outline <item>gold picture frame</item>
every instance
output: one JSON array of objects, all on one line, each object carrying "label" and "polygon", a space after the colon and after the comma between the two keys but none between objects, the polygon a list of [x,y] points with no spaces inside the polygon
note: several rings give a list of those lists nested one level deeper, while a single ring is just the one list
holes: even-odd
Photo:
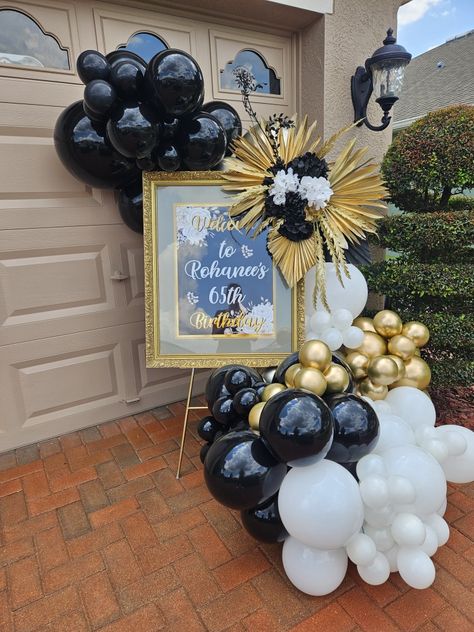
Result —
[{"label": "gold picture frame", "polygon": [[[202,171],[198,172],[143,172],[144,248],[145,312],[146,334],[146,365],[150,368],[212,368],[232,363],[258,367],[276,365],[290,353],[296,351],[304,340],[305,320],[304,281],[300,282],[294,290],[289,289],[277,269],[270,263],[272,298],[272,317],[268,319],[271,323],[272,332],[260,336],[256,333],[236,333],[240,328],[223,328],[223,333],[214,333],[216,318],[211,317],[200,319],[212,324],[211,332],[200,335],[181,332],[182,321],[188,328],[190,319],[183,320],[181,306],[184,301],[186,309],[191,309],[184,300],[178,281],[183,267],[178,265],[178,234],[176,226],[177,209],[184,206],[199,209],[208,206],[222,214],[225,207],[230,207],[232,196],[221,189],[226,182],[219,171]],[[166,284],[162,280],[162,266],[166,266]],[[249,239],[245,234],[236,229],[240,239]],[[195,299],[194,292],[187,292],[188,301]],[[173,266],[173,276],[169,276],[169,266]],[[209,228],[209,236],[214,239],[215,235]],[[243,256],[250,256],[248,247]],[[233,285],[241,286],[235,283],[226,286],[227,290]],[[216,240],[208,242],[215,247]],[[234,229],[227,229],[231,236]],[[241,313],[245,312],[240,301]]]}]

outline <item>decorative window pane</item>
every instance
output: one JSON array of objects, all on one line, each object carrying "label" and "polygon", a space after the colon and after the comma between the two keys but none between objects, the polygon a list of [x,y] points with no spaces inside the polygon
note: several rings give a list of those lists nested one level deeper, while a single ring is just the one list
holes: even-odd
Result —
[{"label": "decorative window pane", "polygon": [[277,94],[281,94],[280,80],[273,69],[268,67],[263,57],[255,51],[249,50],[241,50],[232,61],[226,64],[225,69],[220,71],[220,85],[221,89],[239,90],[233,75],[233,70],[240,66],[248,68],[253,74],[257,83],[256,93]]},{"label": "decorative window pane", "polygon": [[126,44],[119,45],[118,49],[125,49],[135,53],[141,57],[147,64],[152,57],[163,50],[169,49],[164,41],[156,35],[146,32],[139,32],[131,36]]},{"label": "decorative window pane", "polygon": [[0,9],[0,64],[63,69],[70,69],[69,59],[67,50],[63,49],[54,36],[46,33],[41,28],[33,19],[18,11],[5,9]]}]

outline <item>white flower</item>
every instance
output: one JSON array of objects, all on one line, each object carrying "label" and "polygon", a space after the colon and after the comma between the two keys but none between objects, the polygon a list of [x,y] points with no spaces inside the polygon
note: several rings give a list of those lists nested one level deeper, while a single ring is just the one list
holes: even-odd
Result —
[{"label": "white flower", "polygon": [[330,186],[329,180],[323,177],[317,177],[303,176],[300,181],[298,192],[302,198],[307,200],[309,206],[313,206],[316,210],[324,208],[332,195],[333,191]]},{"label": "white flower", "polygon": [[258,330],[258,335],[269,334],[274,334],[273,319],[273,305],[269,300],[265,300],[261,303],[256,305],[252,305],[250,310],[246,314],[244,323],[237,328],[239,333],[253,334],[257,333],[255,325],[257,324],[261,326]]},{"label": "white flower", "polygon": [[278,205],[284,205],[286,201],[286,192],[297,192],[299,184],[299,179],[297,175],[293,173],[293,169],[290,167],[287,172],[283,169],[279,170],[275,176],[273,183],[269,189],[269,193],[273,198],[274,203]]},{"label": "white flower", "polygon": [[193,305],[194,305],[199,302],[199,296],[195,294],[191,291],[189,291],[186,296],[189,303]]},{"label": "white flower", "polygon": [[184,206],[179,206],[177,210],[177,231],[178,243],[187,243],[191,245],[196,245],[200,246],[206,244],[206,239],[209,233],[207,226],[208,226],[211,219],[210,207]]}]

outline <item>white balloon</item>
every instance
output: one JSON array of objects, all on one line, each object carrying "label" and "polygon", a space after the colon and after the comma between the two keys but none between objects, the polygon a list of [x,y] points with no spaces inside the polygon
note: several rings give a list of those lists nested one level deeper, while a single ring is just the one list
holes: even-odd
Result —
[{"label": "white balloon", "polygon": [[383,552],[389,549],[394,546],[395,542],[392,536],[391,532],[389,528],[375,528],[364,522],[363,531],[374,541],[377,551]]},{"label": "white balloon", "polygon": [[346,574],[348,561],[347,554],[343,548],[331,550],[321,550],[307,546],[293,537],[289,537],[284,542],[282,554],[283,565],[288,578],[298,589],[307,594],[315,596],[321,596],[331,593],[341,584]]},{"label": "white balloon", "polygon": [[321,333],[325,330],[331,327],[331,316],[328,312],[324,310],[320,310],[313,313],[310,319],[310,324],[311,330],[317,333]]},{"label": "white balloon", "polygon": [[[444,442],[448,449],[449,456],[462,456],[466,451],[468,446],[468,442],[466,438],[465,433],[456,431],[457,426],[447,425],[436,428],[436,437]],[[452,431],[453,427],[455,431]]]},{"label": "white balloon", "polygon": [[436,552],[438,548],[438,540],[437,535],[434,529],[428,525],[425,525],[425,529],[426,533],[425,539],[420,548],[429,556],[432,557]]},{"label": "white balloon", "polygon": [[[366,303],[368,295],[368,289],[366,281],[362,273],[353,264],[349,264],[348,267],[350,278],[342,274],[343,285],[338,281],[335,267],[333,263],[326,263],[326,287],[328,304],[332,312],[340,308],[348,309],[354,318],[360,314]],[[316,271],[314,267],[309,270],[306,276],[306,287],[314,288]],[[306,309],[307,313],[311,313],[313,309],[311,292],[306,292]],[[322,304],[319,298],[317,307],[318,311],[322,309]]]},{"label": "white balloon", "polygon": [[375,543],[366,533],[357,533],[349,540],[346,546],[346,551],[349,558],[355,565],[370,565],[374,560],[377,552]]},{"label": "white balloon", "polygon": [[446,496],[447,488],[444,473],[439,463],[429,454],[419,447],[411,445],[397,447],[384,451],[383,458],[389,476],[402,476],[408,478],[414,486],[416,493],[416,498],[414,502],[399,506],[400,511],[422,515],[431,514],[438,509]]},{"label": "white balloon", "polygon": [[352,313],[348,309],[340,308],[335,310],[332,314],[332,324],[338,329],[342,331],[346,330],[347,328],[351,326],[353,319]]},{"label": "white balloon", "polygon": [[409,444],[415,444],[415,436],[412,429],[409,424],[400,417],[392,414],[381,414],[377,411],[379,422],[379,435],[377,443],[373,451],[374,453],[381,454],[388,449]]},{"label": "white balloon", "polygon": [[365,506],[364,510],[364,514],[365,520],[368,524],[375,528],[380,528],[389,527],[392,523],[395,516],[396,515],[394,509],[389,505],[379,509],[373,509],[369,507]]},{"label": "white balloon", "polygon": [[414,514],[406,513],[399,513],[395,518],[391,527],[391,533],[396,543],[400,546],[405,546],[409,547],[414,546],[421,546],[426,538],[426,531],[425,526],[420,518]]},{"label": "white balloon", "polygon": [[437,437],[436,428],[431,426],[423,425],[415,429],[415,435],[416,443],[421,446],[426,442]]},{"label": "white balloon", "polygon": [[336,327],[331,327],[321,333],[320,338],[322,341],[326,343],[329,348],[333,351],[337,350],[342,346],[343,342],[343,338],[342,334],[339,329],[335,328]]},{"label": "white balloon", "polygon": [[443,517],[446,512],[447,506],[447,498],[445,498],[443,502],[436,512],[439,516]]},{"label": "white balloon", "polygon": [[436,459],[441,464],[445,462],[449,455],[448,447],[444,442],[437,439],[430,439],[422,443],[422,447]]},{"label": "white balloon", "polygon": [[443,546],[448,541],[450,533],[448,524],[441,516],[436,513],[434,513],[424,518],[425,524],[432,528],[436,533],[438,541],[438,546]]},{"label": "white balloon", "polygon": [[362,343],[364,338],[364,331],[358,327],[354,326],[350,326],[342,331],[343,339],[343,343],[346,348],[351,349],[355,349],[359,347]]},{"label": "white balloon", "polygon": [[391,407],[386,400],[370,400],[370,398],[368,398],[372,403],[373,407],[377,413],[378,415],[387,414],[393,414],[393,411]]},{"label": "white balloon", "polygon": [[378,455],[371,453],[361,458],[358,462],[356,468],[356,472],[359,479],[362,480],[368,476],[373,474],[377,474],[383,476],[387,473],[383,459]]},{"label": "white balloon", "polygon": [[360,490],[362,499],[365,505],[373,509],[380,509],[389,504],[389,492],[386,479],[379,475],[374,474],[364,478],[360,483]]},{"label": "white balloon", "polygon": [[279,510],[282,521],[289,534],[309,546],[322,549],[336,549],[344,546],[351,537],[360,530],[363,522],[363,506],[358,485],[353,476],[343,466],[328,460],[324,460],[316,464],[301,468],[292,468],[285,477],[279,490]]},{"label": "white balloon", "polygon": [[390,566],[388,561],[384,554],[377,552],[374,560],[371,564],[366,566],[358,565],[357,569],[360,576],[366,583],[373,585],[380,585],[389,579],[390,571]]},{"label": "white balloon", "polygon": [[430,398],[420,390],[416,388],[408,386],[401,386],[395,388],[390,391],[385,399],[393,409],[394,414],[398,415],[407,422],[415,429],[423,424],[434,426],[436,418],[436,412],[433,404]]},{"label": "white balloon", "polygon": [[435,578],[435,567],[429,556],[421,549],[404,547],[399,549],[397,557],[397,561],[399,572],[403,580],[411,587],[419,589],[424,589],[429,587],[433,582]]},{"label": "white balloon", "polygon": [[404,504],[409,504],[414,502],[416,498],[416,492],[414,486],[408,478],[401,476],[390,476],[387,481],[390,499],[395,505]]},{"label": "white balloon", "polygon": [[445,425],[436,429],[439,437],[445,436],[450,437],[451,433],[455,433],[466,441],[466,450],[458,456],[450,456],[442,463],[442,467],[448,481],[456,483],[466,483],[474,481],[474,432],[461,426]]},{"label": "white balloon", "polygon": [[389,563],[391,573],[392,572],[397,572],[398,570],[397,558],[399,549],[398,545],[395,545],[383,553],[387,559]]}]

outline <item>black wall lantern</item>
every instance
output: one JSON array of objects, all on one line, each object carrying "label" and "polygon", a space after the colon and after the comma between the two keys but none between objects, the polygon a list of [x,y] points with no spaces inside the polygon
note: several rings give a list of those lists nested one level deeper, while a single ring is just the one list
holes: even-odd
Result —
[{"label": "black wall lantern", "polygon": [[[389,28],[382,47],[378,48],[371,57],[366,60],[365,67],[359,66],[351,80],[351,92],[355,115],[354,120],[360,125],[364,124],[372,131],[382,131],[389,125],[391,118],[389,112],[396,101],[399,99],[406,67],[410,61],[412,56],[405,48],[397,44],[391,28]],[[374,93],[376,101],[383,110],[381,125],[375,126],[369,123],[367,119],[367,106],[372,93]]]}]

